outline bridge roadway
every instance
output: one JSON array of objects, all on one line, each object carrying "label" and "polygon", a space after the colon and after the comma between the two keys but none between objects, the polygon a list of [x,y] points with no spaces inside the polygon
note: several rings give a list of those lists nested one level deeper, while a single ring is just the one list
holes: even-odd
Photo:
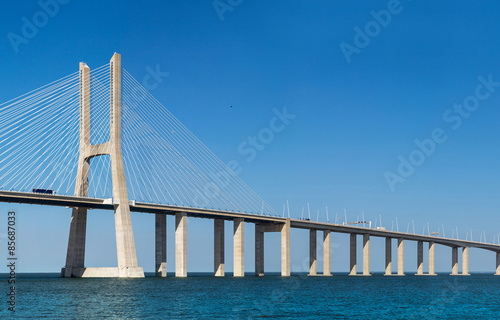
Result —
[{"label": "bridge roadway", "polygon": [[[372,236],[397,239],[402,237],[406,240],[430,242],[451,247],[465,247],[485,249],[496,252],[500,252],[500,245],[478,242],[431,236],[384,230],[380,230],[361,227],[350,226],[296,219],[290,219],[290,227],[295,228],[311,230],[327,230],[332,232],[352,234],[353,233],[361,235],[368,234]],[[170,215],[174,215],[179,212],[185,212],[188,216],[202,218],[233,220],[237,218],[242,218],[247,222],[258,223],[281,224],[285,223],[285,218],[234,212],[230,212],[221,210],[201,209],[167,205],[132,202],[129,209],[134,212],[157,214],[162,213]],[[96,209],[113,210],[114,206],[105,199],[31,193],[6,191],[0,191],[0,202],[70,207],[85,207],[91,209]]]},{"label": "bridge roadway", "polygon": [[[331,275],[330,232],[350,234],[350,276],[370,275],[370,236],[386,238],[386,264],[385,275],[393,275],[392,270],[392,240],[397,239],[397,275],[404,275],[404,240],[416,241],[418,245],[417,254],[417,275],[436,275],[434,270],[435,260],[435,244],[452,247],[452,275],[469,275],[469,248],[485,249],[496,253],[496,275],[500,275],[500,245],[425,235],[407,233],[328,223],[217,210],[195,208],[130,201],[130,211],[151,214],[155,214],[156,254],[156,275],[162,277],[166,276],[166,242],[165,215],[172,215],[176,216],[175,244],[176,260],[176,277],[187,277],[187,251],[186,242],[187,236],[186,221],[187,217],[214,219],[214,276],[224,276],[224,220],[234,221],[234,271],[234,276],[244,276],[244,222],[255,223],[255,275],[260,276],[264,275],[264,232],[281,232],[281,272],[283,276],[290,276],[290,228],[306,229],[310,231],[309,262],[309,276],[317,275],[317,260],[316,256],[317,246],[317,231],[323,231],[323,275]],[[0,191],[0,202],[68,207],[79,207],[94,209],[114,210],[116,203],[111,199],[107,199],[6,191]],[[356,240],[358,234],[363,236],[363,270],[361,274],[357,272]],[[423,274],[423,242],[429,242],[429,273]],[[99,268],[85,268],[81,270],[82,277],[106,277]],[[458,269],[458,248],[462,248],[462,274]]]}]

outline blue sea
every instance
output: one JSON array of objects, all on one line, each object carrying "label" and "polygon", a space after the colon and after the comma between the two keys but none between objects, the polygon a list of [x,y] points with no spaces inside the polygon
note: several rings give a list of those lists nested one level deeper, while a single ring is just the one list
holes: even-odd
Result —
[{"label": "blue sea", "polygon": [[8,312],[8,285],[6,275],[0,276],[0,292],[2,297],[0,319],[301,319],[500,319],[500,278],[489,274],[453,277],[448,275],[441,275],[434,277],[420,277],[409,275],[402,277],[386,277],[381,274],[375,274],[370,277],[353,277],[337,274],[331,277],[310,277],[298,274],[285,279],[276,274],[268,274],[264,277],[256,277],[250,274],[243,278],[234,278],[229,274],[224,278],[215,278],[210,274],[189,274],[188,278],[177,279],[170,273],[167,278],[155,278],[150,275],[143,279],[65,279],[56,274],[22,274],[17,277],[16,313]]}]

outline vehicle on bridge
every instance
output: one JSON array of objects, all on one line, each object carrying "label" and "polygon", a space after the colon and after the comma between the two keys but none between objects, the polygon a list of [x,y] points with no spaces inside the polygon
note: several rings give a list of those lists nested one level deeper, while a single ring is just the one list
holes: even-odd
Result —
[{"label": "vehicle on bridge", "polygon": [[54,195],[55,193],[55,191],[54,190],[46,189],[33,189],[32,191],[33,193],[46,194],[50,194]]}]

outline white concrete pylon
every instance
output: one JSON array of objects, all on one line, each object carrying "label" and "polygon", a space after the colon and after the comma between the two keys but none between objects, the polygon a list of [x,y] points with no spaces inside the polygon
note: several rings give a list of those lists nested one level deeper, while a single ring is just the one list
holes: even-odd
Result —
[{"label": "white concrete pylon", "polygon": [[138,267],[129,203],[122,155],[121,142],[121,75],[122,71],[121,64],[121,55],[115,53],[110,61],[111,95],[111,116],[109,150],[110,150],[111,166],[113,189],[113,199],[119,204],[115,204],[115,226],[119,277],[145,277],[142,268]]},{"label": "white concrete pylon", "polygon": [[[80,63],[79,67],[80,95],[80,137],[79,156],[76,181],[75,186],[75,196],[84,197],[88,196],[90,159],[85,158],[86,150],[90,144],[90,68],[84,63]],[[73,208],[70,226],[70,231],[67,252],[66,263],[61,276],[66,277],[79,276],[75,273],[83,273],[85,257],[86,227],[87,219],[87,208]]]},{"label": "white concrete pylon", "polygon": [[110,154],[113,191],[116,243],[118,268],[84,268],[86,223],[86,208],[74,208],[72,214],[66,264],[61,275],[65,277],[144,277],[143,269],[138,266],[125,176],[121,145],[121,62],[121,55],[115,53],[110,61],[110,113],[111,117],[110,126],[110,141],[97,145],[90,145],[91,120],[90,115],[90,68],[85,64],[80,62],[80,141],[79,158],[75,188],[75,196],[88,197],[90,159],[96,157]]}]

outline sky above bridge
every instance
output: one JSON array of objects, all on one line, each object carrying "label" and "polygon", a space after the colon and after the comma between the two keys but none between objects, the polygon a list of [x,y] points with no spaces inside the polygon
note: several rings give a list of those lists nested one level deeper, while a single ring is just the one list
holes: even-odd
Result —
[{"label": "sky above bridge", "polygon": [[[458,228],[459,238],[479,240],[484,231],[489,242],[498,234],[500,175],[497,165],[499,154],[500,84],[499,3],[488,1],[355,1],[249,1],[245,0],[167,1],[39,1],[5,2],[0,14],[0,78],[0,102],[5,102],[76,71],[81,60],[93,68],[107,64],[114,52],[122,53],[122,66],[224,162],[230,163],[240,177],[281,215],[285,201],[289,200],[291,218],[299,218],[309,202],[312,220],[323,220],[334,221],[336,212],[343,222],[345,208],[348,220],[374,220],[381,216],[384,228],[414,231],[429,230],[452,236]],[[7,211],[14,207],[19,213],[21,271],[56,271],[64,265],[71,209],[0,204],[0,230],[7,224]],[[89,211],[87,266],[116,266],[113,214],[109,212]],[[212,220],[188,220],[188,271],[212,271]],[[154,216],[132,214],[139,265],[152,272],[154,263]],[[292,230],[292,271],[300,269],[308,257],[308,233]],[[348,271],[348,237],[334,234],[332,271]],[[279,270],[279,235],[266,235],[266,270]],[[471,250],[470,271],[493,271],[494,254]],[[372,270],[383,270],[383,241],[372,241]],[[436,271],[450,271],[451,250],[437,247]],[[247,224],[246,270],[253,270],[253,225]],[[226,270],[232,271],[232,225],[226,224]],[[173,271],[173,218],[168,217],[168,271]],[[406,270],[416,269],[416,244],[408,244]]]}]

